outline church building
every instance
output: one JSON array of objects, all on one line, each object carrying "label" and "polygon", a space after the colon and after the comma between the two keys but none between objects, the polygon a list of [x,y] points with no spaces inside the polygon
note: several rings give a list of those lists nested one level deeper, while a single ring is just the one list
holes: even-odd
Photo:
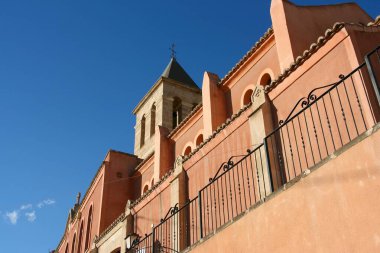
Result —
[{"label": "church building", "polygon": [[355,3],[318,6],[299,6],[287,0],[272,0],[270,10],[272,25],[224,77],[205,71],[201,86],[195,83],[174,55],[158,79],[133,110],[136,120],[134,154],[111,150],[106,154],[84,196],[78,195],[76,202],[69,212],[63,234],[54,253],[86,253],[231,252],[380,252],[380,203],[379,199],[380,183],[380,16],[374,20]]}]

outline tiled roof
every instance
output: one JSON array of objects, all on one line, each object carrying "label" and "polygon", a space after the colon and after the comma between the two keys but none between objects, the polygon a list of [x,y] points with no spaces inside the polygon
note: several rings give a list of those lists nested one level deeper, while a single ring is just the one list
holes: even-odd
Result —
[{"label": "tiled roof", "polygon": [[337,33],[344,27],[347,25],[353,25],[363,27],[377,26],[380,25],[380,16],[378,16],[374,22],[370,22],[368,25],[364,25],[355,23],[346,23],[338,22],[333,25],[333,27],[326,30],[324,35],[319,37],[316,43],[311,44],[310,48],[304,51],[302,55],[297,57],[296,59],[283,73],[279,75],[277,79],[273,81],[269,85],[265,86],[265,92],[267,93],[274,89],[277,86],[293,72],[315,53],[324,45]]},{"label": "tiled roof", "polygon": [[94,241],[95,241],[95,243],[99,242],[102,238],[112,230],[116,225],[124,220],[125,220],[125,213],[123,212],[120,216],[113,221]]},{"label": "tiled roof", "polygon": [[171,58],[171,59],[161,76],[164,77],[172,79],[190,87],[194,88],[199,89],[199,88],[193,80],[186,72],[178,62],[175,58]]},{"label": "tiled roof", "polygon": [[205,140],[194,149],[189,155],[185,156],[183,156],[183,162],[184,162],[188,160],[195,154],[204,146],[213,139],[215,138],[217,134],[218,134],[235,120],[244,112],[249,108],[251,107],[252,103],[250,103],[241,109],[235,114],[234,114],[229,118],[222,124]]},{"label": "tiled roof", "polygon": [[271,28],[269,28],[264,34],[252,47],[243,57],[225,76],[221,79],[218,85],[222,85],[239,69],[248,59],[252,54],[258,50],[261,46],[273,33],[273,29]]},{"label": "tiled roof", "polygon": [[146,192],[140,197],[131,203],[131,208],[135,207],[138,204],[151,194],[154,190],[166,180],[174,171],[174,169],[172,169],[168,171],[158,182],[153,185],[151,189],[150,189]]},{"label": "tiled roof", "polygon": [[286,69],[285,69],[283,73],[279,75],[277,79],[271,82],[271,84],[265,86],[265,92],[267,93],[269,92],[279,84],[287,77],[306,61],[309,58],[315,53],[328,41],[338,32],[344,27],[344,23],[335,23],[333,27],[334,28],[328,29],[326,30],[324,36],[320,36],[317,41],[316,43],[311,44],[310,48],[309,49],[304,51],[302,55],[303,56],[298,56],[294,62]]},{"label": "tiled roof", "polygon": [[380,25],[380,15],[378,16],[377,16],[373,22],[368,23],[368,26],[375,26]]}]

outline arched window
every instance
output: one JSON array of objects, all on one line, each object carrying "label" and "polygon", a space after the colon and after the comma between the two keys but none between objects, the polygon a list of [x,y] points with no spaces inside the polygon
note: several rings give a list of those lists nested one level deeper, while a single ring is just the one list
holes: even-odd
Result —
[{"label": "arched window", "polygon": [[119,247],[110,252],[113,253],[120,253],[121,252],[121,248]]},{"label": "arched window", "polygon": [[196,146],[199,146],[203,141],[203,134],[200,134],[196,139]]},{"label": "arched window", "polygon": [[66,244],[65,253],[69,253],[69,244],[68,243]]},{"label": "arched window", "polygon": [[152,178],[151,185],[151,189],[154,185],[154,178]]},{"label": "arched window", "polygon": [[145,185],[143,190],[143,194],[147,192],[149,188],[149,186],[147,185]]},{"label": "arched window", "polygon": [[90,237],[91,237],[92,220],[93,212],[93,208],[91,205],[89,212],[87,220],[86,232],[85,247],[85,251],[89,248],[91,239]]},{"label": "arched window", "polygon": [[78,241],[78,247],[77,252],[80,253],[81,253],[82,249],[83,232],[83,219],[80,226]]},{"label": "arched window", "polygon": [[72,245],[71,253],[74,253],[76,240],[76,234],[74,234]]},{"label": "arched window", "polygon": [[141,129],[140,144],[140,148],[144,145],[145,139],[145,124],[146,118],[145,120],[145,115],[143,115],[141,121],[141,125],[140,123]]},{"label": "arched window", "polygon": [[251,98],[253,91],[254,90],[250,89],[246,91],[243,98],[243,106],[247,105],[251,102]]},{"label": "arched window", "polygon": [[182,100],[177,97],[175,97],[173,101],[173,106],[172,110],[173,112],[173,129],[180,124],[180,123],[182,119]]},{"label": "arched window", "polygon": [[260,81],[260,85],[264,86],[269,85],[272,81],[271,76],[267,73],[262,76]]},{"label": "arched window", "polygon": [[190,154],[192,150],[190,146],[189,146],[185,149],[184,154],[186,156]]},{"label": "arched window", "polygon": [[156,107],[154,103],[151,108],[151,117],[150,132],[150,136],[152,137],[155,133],[156,117]]}]

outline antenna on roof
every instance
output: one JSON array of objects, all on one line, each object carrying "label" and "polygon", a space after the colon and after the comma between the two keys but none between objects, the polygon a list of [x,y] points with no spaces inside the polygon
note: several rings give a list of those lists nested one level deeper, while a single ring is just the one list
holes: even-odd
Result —
[{"label": "antenna on roof", "polygon": [[175,45],[176,44],[172,43],[169,49],[171,53],[171,58],[176,59],[176,56]]}]

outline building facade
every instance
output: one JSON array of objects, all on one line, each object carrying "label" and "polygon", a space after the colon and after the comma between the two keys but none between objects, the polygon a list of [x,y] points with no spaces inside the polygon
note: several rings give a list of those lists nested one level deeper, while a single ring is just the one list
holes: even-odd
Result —
[{"label": "building facade", "polygon": [[298,6],[286,0],[272,0],[270,11],[273,25],[223,78],[209,72],[204,73],[202,88],[198,87],[174,57],[163,73],[133,111],[136,116],[134,155],[110,149],[82,200],[78,200],[70,211],[64,234],[55,251],[61,253],[106,252],[187,252],[376,252],[380,251],[380,226],[378,193],[380,189],[379,127],[380,113],[380,18],[374,20],[355,3],[320,6]]}]

